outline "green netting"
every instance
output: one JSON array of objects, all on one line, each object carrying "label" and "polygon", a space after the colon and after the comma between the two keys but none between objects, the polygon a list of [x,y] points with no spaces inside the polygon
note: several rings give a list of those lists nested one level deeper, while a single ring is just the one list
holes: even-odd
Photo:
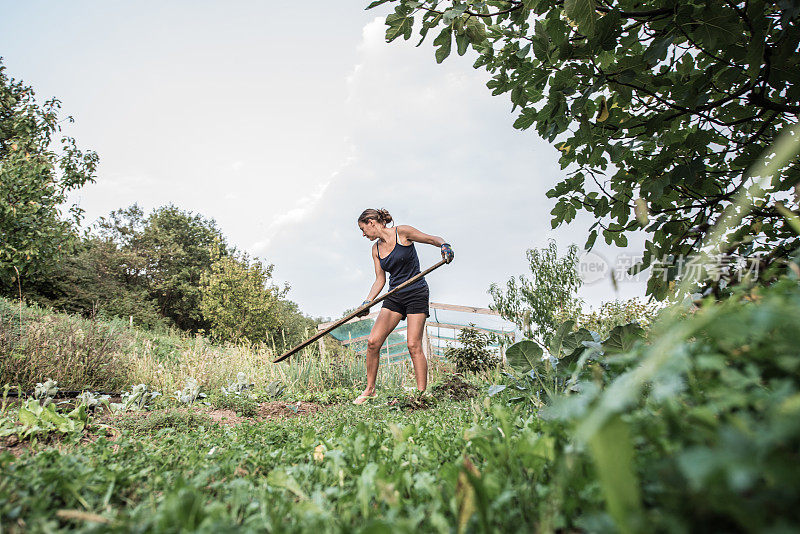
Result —
[{"label": "green netting", "polygon": [[349,339],[365,336],[369,334],[374,323],[374,320],[370,319],[365,319],[360,321],[342,325],[331,332],[331,335],[339,341],[345,341]]},{"label": "green netting", "polygon": [[[368,336],[374,324],[374,319],[365,319],[360,321],[343,325],[339,327],[331,332],[332,336],[358,353],[362,353],[366,352],[367,344],[366,336]],[[395,360],[400,361],[408,356],[408,351],[405,332],[406,324],[403,320],[395,330],[387,338],[380,352],[381,356],[389,358],[393,364]]]}]

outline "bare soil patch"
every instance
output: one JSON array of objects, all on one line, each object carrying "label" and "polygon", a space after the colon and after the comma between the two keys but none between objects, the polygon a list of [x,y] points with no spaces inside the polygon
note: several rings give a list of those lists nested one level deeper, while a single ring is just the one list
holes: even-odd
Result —
[{"label": "bare soil patch", "polygon": [[298,401],[292,404],[281,402],[268,402],[260,403],[257,420],[276,419],[305,415],[309,415],[325,409],[325,406],[314,403]]},{"label": "bare soil patch", "polygon": [[[280,419],[310,415],[326,408],[322,405],[308,402],[300,402],[290,403],[274,401],[258,403],[257,415],[253,417],[248,417],[237,414],[234,410],[196,405],[189,408],[182,408],[177,411],[184,413],[193,412],[207,416],[216,423],[228,426],[233,426],[247,422],[254,422]],[[140,411],[116,417],[135,418],[139,419],[148,417],[157,412],[147,411]]]},{"label": "bare soil patch", "polygon": [[238,416],[233,410],[225,409],[212,409],[206,412],[214,422],[228,426],[234,426],[248,420],[247,418]]},{"label": "bare soil patch", "polygon": [[451,400],[458,401],[467,400],[476,397],[478,393],[477,387],[465,381],[457,375],[453,375],[444,382],[433,387],[432,392],[436,397],[443,398],[447,398]]},{"label": "bare soil patch", "polygon": [[16,436],[9,436],[4,438],[0,438],[0,453],[9,452],[17,458],[21,456],[26,450],[30,448],[30,442],[26,441],[19,441]]}]

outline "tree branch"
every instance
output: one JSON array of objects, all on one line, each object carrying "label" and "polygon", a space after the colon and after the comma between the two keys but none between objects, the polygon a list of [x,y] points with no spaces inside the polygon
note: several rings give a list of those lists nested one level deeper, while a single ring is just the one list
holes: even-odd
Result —
[{"label": "tree branch", "polygon": [[773,111],[777,111],[783,113],[790,113],[795,114],[800,113],[800,105],[794,105],[776,102],[768,99],[760,92],[751,94],[749,100],[752,104],[758,105]]}]

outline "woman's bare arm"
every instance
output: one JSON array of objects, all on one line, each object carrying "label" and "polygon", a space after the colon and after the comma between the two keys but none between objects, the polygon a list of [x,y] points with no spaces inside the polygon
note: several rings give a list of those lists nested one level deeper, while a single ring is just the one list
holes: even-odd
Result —
[{"label": "woman's bare arm", "polygon": [[397,227],[398,231],[398,234],[410,241],[428,244],[441,247],[440,246],[446,242],[442,237],[426,234],[411,226],[407,225],[401,225]]},{"label": "woman's bare arm", "polygon": [[381,268],[377,250],[377,246],[373,246],[372,251],[372,255],[375,271],[375,280],[368,294],[367,300],[371,301],[375,299],[383,288],[386,281],[386,272]]}]

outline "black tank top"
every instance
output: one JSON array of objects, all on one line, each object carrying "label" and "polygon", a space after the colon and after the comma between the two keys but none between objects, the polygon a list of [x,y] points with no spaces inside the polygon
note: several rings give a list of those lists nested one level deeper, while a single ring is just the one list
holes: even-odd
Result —
[{"label": "black tank top", "polygon": [[[390,291],[402,283],[421,272],[420,269],[419,259],[413,242],[409,245],[400,245],[399,238],[396,227],[396,244],[393,250],[384,258],[380,258],[380,250],[378,244],[376,244],[380,265],[382,269],[390,274],[389,285]],[[407,294],[424,288],[427,289],[428,285],[423,277],[409,286],[399,291],[398,294]]]}]

